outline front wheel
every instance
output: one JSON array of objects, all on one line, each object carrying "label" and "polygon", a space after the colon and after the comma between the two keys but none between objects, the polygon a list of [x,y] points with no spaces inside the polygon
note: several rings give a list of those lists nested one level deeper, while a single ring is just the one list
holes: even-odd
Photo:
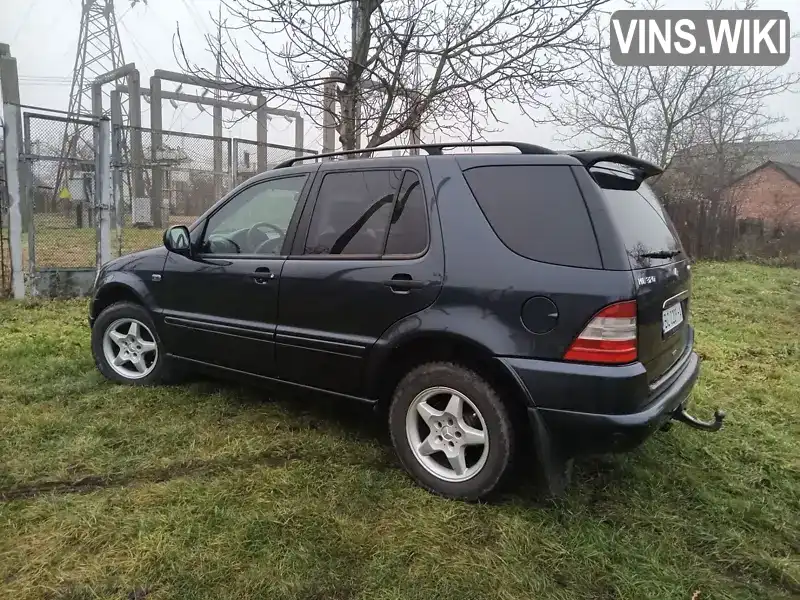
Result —
[{"label": "front wheel", "polygon": [[393,398],[389,417],[392,440],[397,454],[405,468],[418,483],[430,491],[447,497],[468,500],[479,500],[497,489],[510,470],[514,449],[514,432],[506,407],[493,388],[477,374],[463,367],[448,363],[430,363],[418,367],[407,374],[398,385]]},{"label": "front wheel", "polygon": [[147,311],[140,305],[128,302],[121,302],[112,305],[103,310],[96,320],[92,328],[92,350],[98,370],[107,378],[113,381],[134,385],[151,385],[164,381],[167,375],[166,360],[161,342],[157,335],[154,324]]}]

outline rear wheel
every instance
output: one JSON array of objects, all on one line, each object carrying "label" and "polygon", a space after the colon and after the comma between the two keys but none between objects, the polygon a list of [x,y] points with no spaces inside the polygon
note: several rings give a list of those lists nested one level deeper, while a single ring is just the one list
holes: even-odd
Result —
[{"label": "rear wheel", "polygon": [[168,374],[163,348],[151,318],[146,310],[140,305],[128,302],[121,302],[112,305],[103,310],[94,323],[92,330],[92,349],[96,364],[101,373],[107,378],[114,381],[134,385],[148,385],[163,382]]},{"label": "rear wheel", "polygon": [[430,363],[415,368],[402,379],[395,392],[390,410],[390,430],[395,449],[404,467],[419,484],[434,493],[453,498],[476,500],[487,496],[498,487],[510,470],[514,449],[514,433],[507,409],[493,388],[477,374],[463,367],[448,363]]}]

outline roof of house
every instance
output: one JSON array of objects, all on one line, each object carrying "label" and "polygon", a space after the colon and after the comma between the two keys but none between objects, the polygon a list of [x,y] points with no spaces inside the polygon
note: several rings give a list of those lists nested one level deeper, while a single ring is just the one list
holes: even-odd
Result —
[{"label": "roof of house", "polygon": [[800,165],[794,165],[776,161],[768,160],[743,174],[730,184],[731,186],[759,171],[770,166],[775,168],[782,172],[790,179],[799,185],[800,185]]},{"label": "roof of house", "polygon": [[800,138],[793,140],[782,140],[762,142],[757,142],[750,145],[754,150],[754,153],[763,156],[765,160],[777,163],[782,163],[791,166],[800,166]]},{"label": "roof of house", "polygon": [[773,161],[774,165],[781,170],[791,179],[800,185],[800,164],[796,165]]},{"label": "roof of house", "polygon": [[[800,166],[800,138],[791,140],[777,140],[754,142],[743,142],[731,145],[731,151],[726,153],[734,158],[735,170],[741,177],[769,163],[779,164],[788,166],[790,171]],[[677,153],[671,162],[671,166],[679,169],[689,161],[693,159],[712,159],[716,154],[715,148],[709,144],[701,144],[683,149]]]}]

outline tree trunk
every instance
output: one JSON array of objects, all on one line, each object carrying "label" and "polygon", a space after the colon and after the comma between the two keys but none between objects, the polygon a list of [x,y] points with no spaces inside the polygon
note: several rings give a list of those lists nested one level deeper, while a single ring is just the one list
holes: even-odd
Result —
[{"label": "tree trunk", "polygon": [[338,92],[340,109],[341,113],[339,131],[339,140],[343,150],[354,150],[358,148],[357,141],[357,111],[356,102],[357,94],[355,90],[344,88]]}]

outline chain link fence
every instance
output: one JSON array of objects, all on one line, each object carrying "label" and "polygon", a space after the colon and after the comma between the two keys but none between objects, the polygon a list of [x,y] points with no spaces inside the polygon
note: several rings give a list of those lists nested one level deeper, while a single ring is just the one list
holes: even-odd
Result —
[{"label": "chain link fence", "polygon": [[314,155],[313,151],[271,144],[261,144],[247,140],[233,139],[178,132],[116,126],[113,131],[112,169],[115,204],[112,214],[112,253],[120,255],[159,245],[164,228],[178,224],[190,224],[238,184],[259,172],[267,170],[284,159],[299,155]]},{"label": "chain link fence", "polygon": [[23,262],[32,270],[68,268],[90,268],[96,265],[97,241],[95,223],[94,199],[96,159],[94,138],[98,124],[93,120],[70,119],[65,117],[26,113],[23,118],[22,199],[23,234],[27,233],[28,243],[23,245]]},{"label": "chain link fence", "polygon": [[234,138],[232,142],[234,160],[232,164],[235,185],[242,183],[254,175],[273,168],[282,161],[299,156],[314,156],[317,152],[309,150],[275,144],[260,143],[249,140]]},{"label": "chain link fence", "polygon": [[[21,240],[10,240],[8,222],[8,200],[3,169],[4,161],[0,161],[0,295],[9,293],[11,286],[10,247],[13,241],[22,251],[22,262],[30,292],[57,295],[83,293],[102,255],[109,257],[106,241],[110,239],[110,258],[160,245],[164,228],[177,224],[190,224],[238,184],[290,157],[317,154],[313,151],[250,141],[177,132],[115,126],[109,132],[96,120],[71,118],[36,112],[25,112],[23,116],[23,138],[19,166],[22,231]],[[100,200],[95,198],[97,172],[107,173],[109,163],[100,166],[100,139],[106,140],[110,147],[109,185]]]},{"label": "chain link fence", "polygon": [[121,255],[161,244],[162,230],[171,225],[191,223],[231,188],[231,139],[176,132],[154,131],[143,128],[113,127],[112,173],[114,205],[112,209],[111,225],[112,254]]}]

